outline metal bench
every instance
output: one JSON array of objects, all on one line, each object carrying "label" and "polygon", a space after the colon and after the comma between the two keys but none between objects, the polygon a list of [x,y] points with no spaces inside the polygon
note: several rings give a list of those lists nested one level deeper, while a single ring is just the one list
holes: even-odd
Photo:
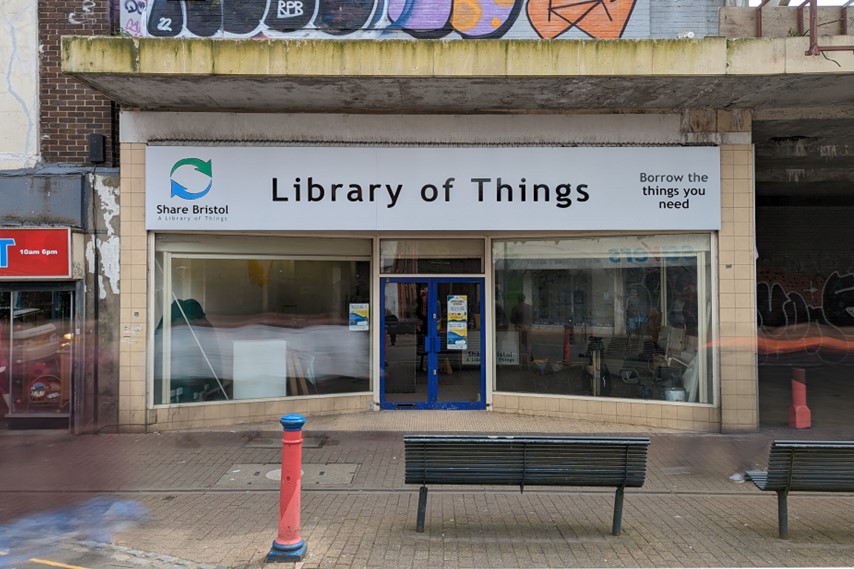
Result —
[{"label": "metal bench", "polygon": [[526,486],[565,486],[616,487],[612,531],[613,535],[620,535],[624,491],[625,487],[641,487],[645,480],[647,455],[649,439],[645,437],[514,436],[460,435],[405,435],[404,439],[405,449],[405,484],[420,484],[416,531],[423,532],[426,510],[427,484],[488,485],[519,485],[522,492]]},{"label": "metal bench", "polygon": [[754,470],[744,473],[761,491],[776,491],[778,498],[778,516],[779,538],[788,538],[788,515],[787,498],[790,491],[825,492],[854,492],[854,441],[777,440],[771,444],[767,471]]}]

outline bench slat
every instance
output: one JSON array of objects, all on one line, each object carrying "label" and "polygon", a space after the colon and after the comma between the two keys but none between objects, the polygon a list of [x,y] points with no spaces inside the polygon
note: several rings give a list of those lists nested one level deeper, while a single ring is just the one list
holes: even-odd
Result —
[{"label": "bench slat", "polygon": [[405,449],[405,483],[410,484],[421,484],[416,531],[423,532],[428,484],[520,485],[579,486],[608,486],[616,488],[612,528],[612,535],[620,535],[624,488],[642,486],[645,478],[647,453],[649,438],[642,437],[501,436],[468,435],[405,435],[404,439]]},{"label": "bench slat", "polygon": [[774,441],[770,451],[765,490],[845,492],[854,491],[854,442],[844,441]]},{"label": "bench slat", "polygon": [[766,471],[747,471],[746,474],[761,491],[776,491],[778,498],[778,520],[779,536],[785,539],[788,535],[788,514],[787,495],[791,491],[842,492],[854,492],[854,441],[777,440],[772,444],[769,452],[768,467]]},{"label": "bench slat", "polygon": [[460,436],[407,435],[404,439],[406,456],[406,483],[545,485],[641,487],[645,479],[648,439],[641,437],[619,439],[595,437],[550,437]]}]

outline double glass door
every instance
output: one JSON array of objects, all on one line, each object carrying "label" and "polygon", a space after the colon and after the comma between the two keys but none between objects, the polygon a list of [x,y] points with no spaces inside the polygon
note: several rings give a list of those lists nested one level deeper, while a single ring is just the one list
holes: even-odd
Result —
[{"label": "double glass door", "polygon": [[386,409],[405,408],[428,409],[485,409],[483,278],[458,277],[408,278],[383,278],[382,310],[384,315],[384,340],[381,350],[381,406]]}]

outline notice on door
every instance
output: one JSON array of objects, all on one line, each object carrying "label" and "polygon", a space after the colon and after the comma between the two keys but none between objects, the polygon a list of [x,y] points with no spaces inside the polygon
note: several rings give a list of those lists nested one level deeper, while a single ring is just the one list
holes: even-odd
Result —
[{"label": "notice on door", "polygon": [[349,331],[369,331],[369,303],[351,303],[349,306]]},{"label": "notice on door", "polygon": [[447,317],[448,321],[447,330],[447,350],[467,350],[467,342],[467,295],[447,295]]}]

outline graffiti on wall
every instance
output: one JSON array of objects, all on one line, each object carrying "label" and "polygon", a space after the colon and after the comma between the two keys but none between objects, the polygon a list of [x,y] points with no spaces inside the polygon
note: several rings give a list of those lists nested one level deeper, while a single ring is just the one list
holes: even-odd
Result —
[{"label": "graffiti on wall", "polygon": [[615,39],[623,37],[638,0],[181,0],[122,0],[122,30],[134,36],[173,37],[311,38],[374,38],[407,36],[418,39],[439,39],[443,38],[480,39],[505,37],[512,33],[513,38],[556,39],[571,32],[594,39]]},{"label": "graffiti on wall", "polygon": [[793,352],[804,352],[818,357],[821,362],[829,364],[839,364],[845,362],[854,351],[854,273],[833,272],[830,276],[824,277],[819,274],[778,279],[771,275],[765,275],[770,279],[759,281],[757,289],[757,305],[760,342],[760,353],[767,363]]},{"label": "graffiti on wall", "polygon": [[97,6],[95,0],[82,0],[78,8],[74,11],[68,14],[68,23],[75,25],[82,25],[90,23],[96,20],[95,13]]},{"label": "graffiti on wall", "polygon": [[142,19],[144,15],[146,6],[145,0],[126,0],[122,3],[121,12],[121,17],[122,29],[127,33],[134,36],[142,36]]}]

